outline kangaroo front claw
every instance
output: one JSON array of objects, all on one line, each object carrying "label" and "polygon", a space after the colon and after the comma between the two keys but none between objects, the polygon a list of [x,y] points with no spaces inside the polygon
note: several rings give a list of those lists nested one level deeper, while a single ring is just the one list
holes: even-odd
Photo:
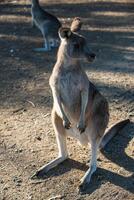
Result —
[{"label": "kangaroo front claw", "polygon": [[70,129],[71,128],[71,124],[69,120],[67,119],[65,120],[63,120],[63,125],[65,129]]},{"label": "kangaroo front claw", "polygon": [[86,126],[80,123],[77,125],[77,127],[78,129],[80,133],[81,133],[85,132]]}]

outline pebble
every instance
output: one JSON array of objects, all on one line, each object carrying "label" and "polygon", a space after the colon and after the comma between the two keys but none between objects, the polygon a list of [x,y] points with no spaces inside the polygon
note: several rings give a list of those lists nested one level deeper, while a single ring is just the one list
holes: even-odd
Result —
[{"label": "pebble", "polygon": [[2,189],[4,190],[8,190],[8,187],[6,186]]},{"label": "pebble", "polygon": [[13,53],[15,51],[12,49],[10,49],[10,53]]},{"label": "pebble", "polygon": [[40,136],[36,136],[38,137],[34,137],[39,141],[43,140],[42,139]]},{"label": "pebble", "polygon": [[20,149],[15,149],[16,154],[17,153],[20,153],[24,150]]},{"label": "pebble", "polygon": [[0,182],[2,184],[5,182],[2,180]]}]

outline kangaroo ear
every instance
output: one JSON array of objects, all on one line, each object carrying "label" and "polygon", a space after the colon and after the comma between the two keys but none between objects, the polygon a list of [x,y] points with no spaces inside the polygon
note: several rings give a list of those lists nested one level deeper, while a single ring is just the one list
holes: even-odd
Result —
[{"label": "kangaroo ear", "polygon": [[70,37],[72,33],[70,29],[68,28],[62,28],[62,26],[59,30],[59,36],[61,39],[65,39],[66,37],[66,39]]},{"label": "kangaroo ear", "polygon": [[81,28],[83,23],[82,23],[80,18],[79,17],[75,17],[72,22],[71,25],[70,29],[71,29],[72,32],[76,32],[80,31]]}]

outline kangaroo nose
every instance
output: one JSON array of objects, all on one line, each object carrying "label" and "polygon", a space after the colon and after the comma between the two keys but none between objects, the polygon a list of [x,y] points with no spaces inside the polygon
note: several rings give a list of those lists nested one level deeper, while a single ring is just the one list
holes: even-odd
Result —
[{"label": "kangaroo nose", "polygon": [[95,59],[96,55],[93,53],[89,56],[93,59]]}]

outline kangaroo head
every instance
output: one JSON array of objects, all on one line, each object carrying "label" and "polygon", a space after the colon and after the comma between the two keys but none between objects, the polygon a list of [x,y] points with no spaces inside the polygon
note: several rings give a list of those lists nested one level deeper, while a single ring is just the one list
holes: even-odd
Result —
[{"label": "kangaroo head", "polygon": [[59,31],[59,36],[61,40],[61,46],[63,51],[64,48],[64,54],[69,57],[72,58],[78,59],[82,59],[86,58],[89,62],[91,62],[95,59],[95,55],[90,49],[87,43],[87,42],[86,38],[76,32],[74,32],[68,28],[60,28]]}]

